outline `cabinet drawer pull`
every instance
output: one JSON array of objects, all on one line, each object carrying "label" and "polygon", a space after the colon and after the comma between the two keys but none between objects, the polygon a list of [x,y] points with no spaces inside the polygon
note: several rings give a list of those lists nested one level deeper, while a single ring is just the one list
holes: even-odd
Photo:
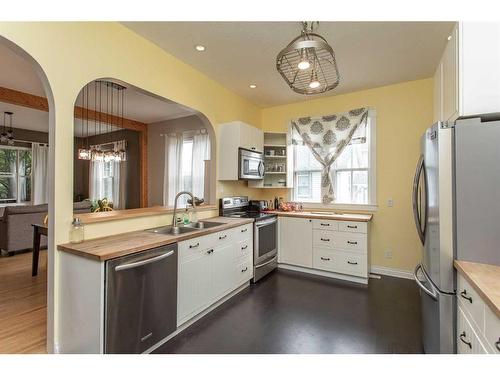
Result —
[{"label": "cabinet drawer pull", "polygon": [[358,263],[359,262],[355,262],[347,261],[348,264],[353,265],[357,265]]},{"label": "cabinet drawer pull", "polygon": [[241,272],[243,273],[247,271],[248,269],[248,267],[245,267],[245,269],[242,269]]},{"label": "cabinet drawer pull", "polygon": [[222,235],[224,236],[219,236],[219,240],[225,239],[227,236],[228,235]]},{"label": "cabinet drawer pull", "polygon": [[247,232],[248,230],[248,228],[244,228],[246,229],[241,229],[241,233]]},{"label": "cabinet drawer pull", "polygon": [[331,240],[329,239],[321,238],[321,241],[329,242]]},{"label": "cabinet drawer pull", "polygon": [[212,254],[214,251],[214,249],[211,249],[207,251],[207,254]]},{"label": "cabinet drawer pull", "polygon": [[347,228],[353,229],[357,229],[357,225],[347,225]]},{"label": "cabinet drawer pull", "polygon": [[352,245],[356,245],[359,243],[356,241],[347,241],[347,243]]},{"label": "cabinet drawer pull", "polygon": [[464,339],[466,336],[466,335],[465,331],[461,333],[459,337],[462,342],[468,346],[469,346],[470,349],[472,349],[472,345],[471,342],[469,342]]},{"label": "cabinet drawer pull", "polygon": [[241,250],[246,250],[248,247],[248,245],[246,245],[242,247]]},{"label": "cabinet drawer pull", "polygon": [[495,341],[495,346],[498,351],[500,351],[500,336],[499,339],[496,343]]},{"label": "cabinet drawer pull", "polygon": [[464,289],[461,293],[460,291],[460,296],[465,299],[469,301],[471,303],[473,302],[472,298],[468,296],[467,295],[467,291]]},{"label": "cabinet drawer pull", "polygon": [[320,223],[321,226],[330,226],[330,224],[328,223]]},{"label": "cabinet drawer pull", "polygon": [[330,261],[330,258],[321,257],[321,260],[328,261]]},{"label": "cabinet drawer pull", "polygon": [[189,245],[189,248],[195,248],[199,246],[201,244],[199,242],[193,245]]}]

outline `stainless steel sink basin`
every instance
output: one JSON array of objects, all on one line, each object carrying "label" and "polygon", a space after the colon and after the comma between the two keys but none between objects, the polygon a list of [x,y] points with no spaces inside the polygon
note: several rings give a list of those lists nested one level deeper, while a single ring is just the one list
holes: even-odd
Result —
[{"label": "stainless steel sink basin", "polygon": [[178,235],[195,231],[199,230],[201,228],[197,228],[189,226],[179,226],[175,227],[168,225],[170,226],[166,226],[145,230],[148,232],[170,235]]},{"label": "stainless steel sink basin", "polygon": [[203,229],[215,227],[222,225],[224,224],[219,222],[203,221],[197,221],[199,222],[189,224],[186,226],[198,229]]}]

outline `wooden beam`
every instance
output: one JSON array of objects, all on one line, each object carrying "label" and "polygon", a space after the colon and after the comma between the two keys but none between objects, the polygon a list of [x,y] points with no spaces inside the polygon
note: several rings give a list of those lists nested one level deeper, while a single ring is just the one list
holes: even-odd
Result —
[{"label": "wooden beam", "polygon": [[14,90],[8,88],[0,87],[0,101],[11,104],[17,105],[47,112],[49,111],[48,102],[46,98]]},{"label": "wooden beam", "polygon": [[125,118],[123,118],[123,123],[121,118],[113,115],[108,115],[108,114],[91,110],[87,110],[81,107],[75,106],[74,114],[76,118],[84,120],[98,121],[127,129],[141,132],[147,128],[147,124],[133,120]]},{"label": "wooden beam", "polygon": [[[23,92],[3,87],[0,87],[0,101],[33,109],[48,112],[49,110],[47,98]],[[76,118],[85,120],[88,119],[92,121],[96,120],[127,129],[137,131],[142,131],[147,128],[147,124],[141,122],[126,118],[122,121],[119,117],[106,114],[101,112],[90,110],[85,110],[81,107],[75,106],[74,112]]]}]

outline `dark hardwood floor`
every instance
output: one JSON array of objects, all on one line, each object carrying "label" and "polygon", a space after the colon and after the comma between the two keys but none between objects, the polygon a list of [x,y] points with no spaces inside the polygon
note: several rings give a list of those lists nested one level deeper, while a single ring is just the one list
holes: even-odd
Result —
[{"label": "dark hardwood floor", "polygon": [[252,285],[157,349],[155,353],[341,353],[422,353],[419,293],[414,281],[384,276],[380,279],[370,279],[369,287],[288,271],[279,270],[271,274],[256,285]]}]

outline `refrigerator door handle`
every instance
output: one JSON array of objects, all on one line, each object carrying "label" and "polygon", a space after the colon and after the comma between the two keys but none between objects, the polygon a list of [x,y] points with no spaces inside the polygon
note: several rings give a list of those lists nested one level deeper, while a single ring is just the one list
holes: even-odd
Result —
[{"label": "refrigerator door handle", "polygon": [[[417,232],[423,245],[425,241],[425,226],[422,231],[422,222],[421,214],[418,205],[419,182],[423,171],[425,177],[424,164],[424,158],[422,154],[418,161],[414,178],[413,185],[413,195],[412,193],[413,203],[412,201],[414,218]],[[426,225],[425,221],[423,225]],[[424,198],[427,199],[427,196]]]},{"label": "refrigerator door handle", "polygon": [[[422,264],[418,264],[415,269],[414,274],[414,278],[417,284],[420,288],[422,290],[434,300],[438,301],[438,296],[434,287],[432,291],[425,287],[421,280],[420,280],[418,276],[418,271],[422,268]],[[424,276],[425,278],[425,273]]]}]

